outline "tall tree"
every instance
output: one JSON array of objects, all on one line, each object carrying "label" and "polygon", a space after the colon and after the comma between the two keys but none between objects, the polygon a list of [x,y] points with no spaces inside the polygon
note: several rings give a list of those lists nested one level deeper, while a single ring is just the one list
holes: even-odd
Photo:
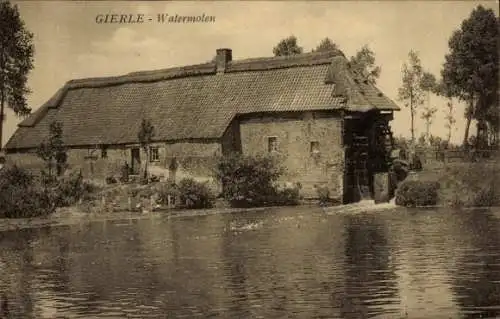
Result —
[{"label": "tall tree", "polygon": [[148,164],[150,160],[150,145],[155,135],[155,129],[150,120],[148,119],[143,119],[138,133],[138,140],[146,155],[146,158],[144,170],[144,174],[143,178],[146,183],[148,180]]},{"label": "tall tree", "polygon": [[426,131],[425,135],[426,141],[430,141],[430,129],[434,119],[437,108],[433,107],[429,107],[425,106],[423,110],[421,117],[425,122],[426,127]]},{"label": "tall tree", "polygon": [[31,92],[27,86],[27,77],[29,73],[33,68],[33,57],[34,53],[33,38],[33,34],[27,30],[24,21],[21,19],[17,5],[13,5],[7,0],[0,0],[0,149],[2,148],[3,142],[3,125],[5,118],[5,107],[11,108],[17,116],[27,116],[32,110],[27,106],[26,95]]},{"label": "tall tree", "polygon": [[463,142],[464,146],[468,146],[468,138],[471,120],[475,119],[479,122],[487,122],[492,125],[496,125],[495,130],[498,134],[498,53],[499,20],[493,10],[484,8],[481,4],[472,11],[469,17],[462,22],[460,29],[454,31],[448,43],[450,51],[445,57],[445,61],[441,72],[442,78],[449,95],[457,98],[467,103],[465,115],[467,122]]},{"label": "tall tree", "polygon": [[339,50],[338,46],[329,38],[327,37],[320,42],[316,48],[311,51],[313,52],[317,52],[334,51]]},{"label": "tall tree", "polygon": [[381,71],[381,67],[375,65],[375,55],[373,51],[367,46],[369,45],[364,45],[361,49],[357,51],[355,55],[350,58],[350,64],[353,69],[361,74],[369,81],[375,85],[377,79],[380,75]]},{"label": "tall tree", "polygon": [[303,52],[303,48],[298,45],[298,41],[296,37],[297,36],[292,35],[282,40],[273,48],[273,52],[274,56],[287,56],[291,55],[300,54]]},{"label": "tall tree", "polygon": [[430,101],[431,93],[438,91],[438,85],[436,79],[434,75],[428,72],[423,72],[420,81],[420,87],[426,96],[426,104],[420,117],[425,121],[426,125],[426,140],[430,142],[430,128],[432,124],[437,109],[431,105]]},{"label": "tall tree", "polygon": [[417,108],[423,104],[424,97],[424,93],[421,86],[421,79],[423,75],[423,71],[421,66],[421,62],[417,52],[411,50],[408,55],[409,59],[408,63],[403,63],[402,74],[402,85],[398,91],[398,99],[403,102],[405,106],[410,108],[411,122],[411,140],[413,144],[415,142],[414,119]]}]

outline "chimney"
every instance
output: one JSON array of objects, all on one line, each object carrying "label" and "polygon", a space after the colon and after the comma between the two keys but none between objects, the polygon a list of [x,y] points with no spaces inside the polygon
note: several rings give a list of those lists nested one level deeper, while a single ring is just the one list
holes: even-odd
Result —
[{"label": "chimney", "polygon": [[217,73],[224,73],[228,63],[232,60],[232,50],[227,48],[216,49],[216,69]]}]

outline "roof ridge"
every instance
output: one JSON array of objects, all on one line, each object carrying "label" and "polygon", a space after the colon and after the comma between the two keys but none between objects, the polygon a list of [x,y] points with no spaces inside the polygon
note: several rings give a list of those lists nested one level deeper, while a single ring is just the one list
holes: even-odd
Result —
[{"label": "roof ridge", "polygon": [[264,57],[248,58],[236,60],[231,61],[234,63],[263,62],[261,61],[287,61],[308,58],[330,58],[336,56],[343,56],[345,57],[344,53],[340,50],[330,50],[326,51],[309,52],[298,54],[280,56]]},{"label": "roof ridge", "polygon": [[[216,74],[216,66],[215,62],[204,63],[153,70],[139,71],[130,72],[122,75],[73,79],[66,83],[68,89],[90,87],[96,87],[117,85],[129,83],[144,82],[153,82],[191,76]],[[332,58],[340,56],[346,58],[341,50],[330,50],[319,52],[311,52],[287,56],[250,58],[230,61],[224,73],[252,71],[258,71],[306,66],[311,66],[331,63]]]}]

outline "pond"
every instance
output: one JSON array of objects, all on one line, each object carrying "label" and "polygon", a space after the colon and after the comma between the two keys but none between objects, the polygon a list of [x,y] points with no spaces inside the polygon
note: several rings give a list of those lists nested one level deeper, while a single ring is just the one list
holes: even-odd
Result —
[{"label": "pond", "polygon": [[27,229],[0,233],[0,295],[8,309],[8,318],[494,318],[500,316],[500,209],[454,211],[449,209],[408,209],[396,208],[377,211],[330,209],[295,207],[248,212],[185,217],[147,216],[137,219],[119,219],[53,227]]}]

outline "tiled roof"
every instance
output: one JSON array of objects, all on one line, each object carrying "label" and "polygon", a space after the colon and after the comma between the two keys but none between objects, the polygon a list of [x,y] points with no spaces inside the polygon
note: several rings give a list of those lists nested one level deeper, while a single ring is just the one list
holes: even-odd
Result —
[{"label": "tiled roof", "polygon": [[319,110],[344,108],[355,111],[366,111],[373,108],[397,110],[397,106],[371,85],[354,81],[355,75],[350,72],[346,58],[337,52],[303,54],[289,57],[251,59],[229,62],[224,74],[216,74],[215,64],[211,63],[156,71],[136,72],[117,77],[95,78],[70,81],[40,108],[20,124],[17,130],[7,144],[6,149],[32,148],[38,146],[47,135],[50,123],[55,120],[63,123],[65,144],[70,146],[85,145],[137,143],[137,132],[142,118],[150,118],[156,130],[155,140],[171,140],[205,138],[220,138],[235,115],[260,112]]}]

